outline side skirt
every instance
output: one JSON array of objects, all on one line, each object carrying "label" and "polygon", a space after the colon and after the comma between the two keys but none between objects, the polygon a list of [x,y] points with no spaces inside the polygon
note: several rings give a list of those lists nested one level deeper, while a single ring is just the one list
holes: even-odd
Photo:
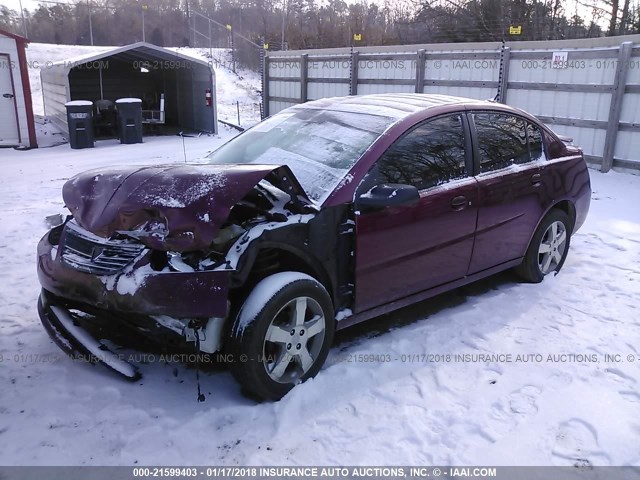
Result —
[{"label": "side skirt", "polygon": [[518,258],[462,278],[394,301],[347,317],[337,322],[336,330],[340,330],[348,327],[407,306],[413,304],[476,281],[516,266],[522,263],[523,258]]}]

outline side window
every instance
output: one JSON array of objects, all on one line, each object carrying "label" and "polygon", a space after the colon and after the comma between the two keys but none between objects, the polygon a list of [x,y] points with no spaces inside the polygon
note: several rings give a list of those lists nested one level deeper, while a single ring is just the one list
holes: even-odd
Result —
[{"label": "side window", "polygon": [[386,151],[376,164],[379,183],[397,183],[415,185],[420,191],[446,182],[450,180],[461,178],[466,176],[464,129],[461,115],[456,114],[441,117],[425,122],[404,135]]},{"label": "side window", "polygon": [[536,161],[545,158],[543,147],[543,138],[541,130],[538,126],[527,122],[527,135],[531,160],[532,161]]},{"label": "side window", "polygon": [[515,164],[522,164],[530,161],[529,150],[524,120],[512,115],[497,113],[474,113],[473,117],[476,129],[478,141],[478,149],[481,173],[500,169]]}]

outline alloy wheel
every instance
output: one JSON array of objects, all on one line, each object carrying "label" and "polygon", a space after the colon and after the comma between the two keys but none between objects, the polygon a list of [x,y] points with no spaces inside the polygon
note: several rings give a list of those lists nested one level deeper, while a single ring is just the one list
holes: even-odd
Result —
[{"label": "alloy wheel", "polygon": [[542,237],[538,250],[538,265],[542,274],[545,275],[557,269],[561,262],[566,248],[567,240],[567,234],[565,225],[560,221],[555,221],[549,225]]},{"label": "alloy wheel", "polygon": [[319,303],[311,297],[297,297],[286,304],[273,318],[267,330],[263,345],[263,355],[262,362],[268,375],[273,380],[279,383],[294,383],[302,378],[311,368],[320,354],[324,340],[325,324],[325,317]]}]

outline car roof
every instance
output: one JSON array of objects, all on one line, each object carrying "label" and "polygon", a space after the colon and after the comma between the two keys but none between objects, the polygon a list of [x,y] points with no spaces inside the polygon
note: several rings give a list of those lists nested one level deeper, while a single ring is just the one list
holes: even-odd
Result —
[{"label": "car roof", "polygon": [[398,120],[415,113],[437,107],[456,104],[495,105],[492,101],[480,101],[475,99],[435,94],[403,93],[386,93],[384,94],[377,94],[327,98],[311,101],[295,107],[295,109],[318,109],[352,113],[360,113],[388,117]]}]

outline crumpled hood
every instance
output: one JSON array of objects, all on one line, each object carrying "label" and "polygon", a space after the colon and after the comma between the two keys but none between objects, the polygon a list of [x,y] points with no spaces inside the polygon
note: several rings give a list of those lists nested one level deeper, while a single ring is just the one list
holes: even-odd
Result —
[{"label": "crumpled hood", "polygon": [[231,208],[265,178],[285,192],[308,201],[306,195],[288,167],[271,165],[180,165],[172,166],[131,167],[119,169],[103,169],[84,172],[67,181],[63,187],[63,200],[78,224],[94,234],[108,238],[118,231],[145,231],[143,241],[153,249],[185,251],[206,249],[210,246],[220,228],[227,219]]}]

